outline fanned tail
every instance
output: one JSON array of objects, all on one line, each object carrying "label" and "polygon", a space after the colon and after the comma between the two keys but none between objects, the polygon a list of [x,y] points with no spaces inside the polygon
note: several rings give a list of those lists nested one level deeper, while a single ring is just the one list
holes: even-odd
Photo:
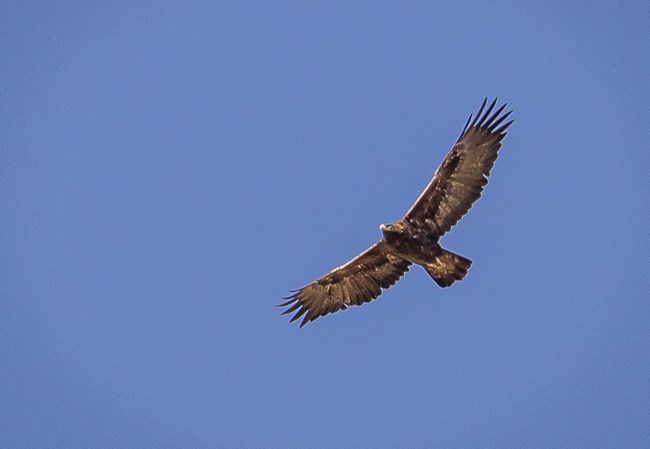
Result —
[{"label": "fanned tail", "polygon": [[472,261],[464,257],[443,249],[441,255],[436,258],[434,262],[422,266],[427,272],[440,287],[449,287],[455,282],[463,279],[466,275],[472,263]]}]

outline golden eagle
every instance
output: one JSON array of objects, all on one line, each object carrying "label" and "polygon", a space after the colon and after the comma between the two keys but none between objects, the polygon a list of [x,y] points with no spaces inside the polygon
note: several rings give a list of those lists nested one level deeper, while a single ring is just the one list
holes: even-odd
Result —
[{"label": "golden eagle", "polygon": [[440,287],[449,287],[456,281],[464,278],[472,262],[466,258],[443,249],[437,241],[454,226],[480,196],[497,156],[507,129],[514,120],[502,124],[512,112],[503,113],[506,103],[493,112],[497,102],[496,98],[486,109],[487,97],[483,102],[473,121],[471,114],[458,140],[435,173],[431,181],[404,217],[394,224],[379,225],[383,235],[381,240],[348,262],[299,290],[295,290],[280,307],[288,307],[282,314],[294,313],[290,323],[305,315],[299,327],[322,316],[344,309],[352,305],[360,305],[376,298],[382,293],[382,288],[389,288],[414,264],[421,265]]}]

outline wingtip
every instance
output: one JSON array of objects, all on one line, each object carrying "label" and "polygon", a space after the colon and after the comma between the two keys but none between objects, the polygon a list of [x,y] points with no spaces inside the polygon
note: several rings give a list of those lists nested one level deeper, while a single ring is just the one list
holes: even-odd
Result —
[{"label": "wingtip", "polygon": [[466,123],[461,132],[459,138],[463,136],[463,135],[467,130],[469,126],[472,119],[473,115],[471,112]]},{"label": "wingtip", "polygon": [[483,127],[489,129],[487,130],[491,130],[496,119],[498,119],[500,115],[503,111],[507,105],[507,103],[505,103],[499,107],[490,117],[486,119],[482,125]]},{"label": "wingtip", "polygon": [[292,303],[296,300],[296,294],[292,294],[292,295],[280,298],[283,300],[287,300],[275,306],[278,307],[283,307]]},{"label": "wingtip", "polygon": [[471,127],[477,126],[476,125],[481,116],[486,105],[487,105],[488,97],[485,97],[480,107],[478,112],[475,117],[473,123],[472,121]]},{"label": "wingtip", "polygon": [[505,132],[512,123],[516,120],[512,119],[497,129],[493,131],[493,133],[498,134],[502,134],[505,136],[506,133]]},{"label": "wingtip", "polygon": [[296,298],[282,304],[281,306],[287,308],[281,312],[281,315],[286,315],[290,313],[291,313],[297,309],[302,305],[300,301]]},{"label": "wingtip", "polygon": [[487,119],[490,115],[496,104],[497,100],[496,97],[490,104],[487,109],[483,114],[477,124],[478,127],[483,127]]},{"label": "wingtip", "polygon": [[308,310],[305,306],[302,306],[291,318],[289,322],[292,323],[294,322],[303,316]]}]

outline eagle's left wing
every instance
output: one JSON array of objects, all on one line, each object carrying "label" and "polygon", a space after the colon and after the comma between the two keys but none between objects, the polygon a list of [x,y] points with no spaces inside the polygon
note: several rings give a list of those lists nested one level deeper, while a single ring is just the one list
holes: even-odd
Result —
[{"label": "eagle's left wing", "polygon": [[471,115],[458,140],[437,170],[432,180],[407,213],[404,218],[425,228],[432,235],[441,236],[452,228],[480,196],[495,161],[503,139],[512,121],[502,124],[512,111],[502,114],[506,104],[502,105],[492,114],[496,101],[495,99],[483,114],[487,102],[486,98],[473,122]]},{"label": "eagle's left wing", "polygon": [[283,307],[289,306],[282,314],[295,313],[289,322],[292,322],[305,315],[299,327],[322,316],[344,309],[352,305],[360,305],[376,298],[381,294],[382,290],[391,286],[408,270],[409,262],[387,251],[385,244],[380,241],[342,266],[336,268],[326,275],[297,291],[289,297],[287,301],[278,306]]}]

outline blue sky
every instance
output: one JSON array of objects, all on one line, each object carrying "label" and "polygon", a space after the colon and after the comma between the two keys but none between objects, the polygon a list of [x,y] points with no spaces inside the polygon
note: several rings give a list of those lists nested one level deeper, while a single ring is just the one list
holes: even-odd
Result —
[{"label": "blue sky", "polygon": [[[6,448],[490,448],[642,447],[650,445],[650,335],[648,210],[650,157],[649,99],[650,7],[647,2],[290,2],[23,2],[3,2],[0,20],[0,206],[0,306],[0,446]],[[399,219],[419,194],[485,95],[509,102],[515,118],[484,196],[441,243],[475,262],[466,280],[442,291],[417,267],[373,303],[323,318],[299,330],[273,307],[288,290],[302,286],[357,254],[381,236],[377,225]]]}]

